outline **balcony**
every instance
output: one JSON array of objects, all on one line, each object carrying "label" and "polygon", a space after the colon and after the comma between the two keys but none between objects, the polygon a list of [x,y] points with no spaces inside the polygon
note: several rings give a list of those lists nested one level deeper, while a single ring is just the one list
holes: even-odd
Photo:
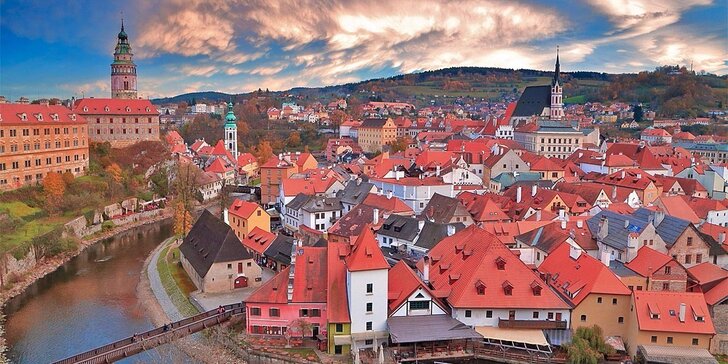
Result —
[{"label": "balcony", "polygon": [[525,329],[567,329],[567,321],[540,320],[517,320],[499,319],[498,328]]}]

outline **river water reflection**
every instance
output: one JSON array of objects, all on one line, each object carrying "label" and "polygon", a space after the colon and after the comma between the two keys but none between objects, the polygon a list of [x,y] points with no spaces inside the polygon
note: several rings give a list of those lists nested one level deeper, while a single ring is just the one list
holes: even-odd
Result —
[{"label": "river water reflection", "polygon": [[[157,245],[171,235],[171,220],[133,229],[100,242],[89,248],[57,270],[35,283],[21,295],[8,302],[5,308],[6,316],[6,338],[10,347],[9,358],[13,363],[47,363],[150,329],[154,326],[137,297],[136,290],[144,260]],[[166,345],[157,349],[131,357],[120,363],[159,362],[191,362],[190,358],[180,352],[173,345]]]}]

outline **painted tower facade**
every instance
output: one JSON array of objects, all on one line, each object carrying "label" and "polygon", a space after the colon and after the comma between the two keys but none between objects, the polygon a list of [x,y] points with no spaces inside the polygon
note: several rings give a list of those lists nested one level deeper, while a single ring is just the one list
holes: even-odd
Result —
[{"label": "painted tower facade", "polygon": [[560,120],[564,117],[563,102],[563,98],[562,87],[560,79],[560,72],[559,51],[557,46],[557,56],[556,60],[554,77],[552,82],[551,91],[550,120]]},{"label": "painted tower facade", "polygon": [[234,114],[232,101],[228,105],[228,110],[227,114],[225,118],[224,132],[225,136],[224,135],[226,149],[231,152],[231,153],[236,161],[238,157],[237,136],[237,132],[236,117]]},{"label": "painted tower facade", "polygon": [[114,61],[111,65],[111,97],[115,99],[137,99],[137,79],[136,66],[133,62],[133,58],[132,49],[124,29],[123,21],[122,19],[121,30],[118,34],[118,39],[114,54]]}]

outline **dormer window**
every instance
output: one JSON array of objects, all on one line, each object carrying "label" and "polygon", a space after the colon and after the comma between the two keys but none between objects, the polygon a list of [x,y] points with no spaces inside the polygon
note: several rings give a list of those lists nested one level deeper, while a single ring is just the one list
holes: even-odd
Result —
[{"label": "dormer window", "polygon": [[111,109],[107,106],[105,106],[104,109],[105,112],[109,112],[110,110]]},{"label": "dormer window", "polygon": [[513,287],[511,283],[510,282],[506,280],[507,281],[504,281],[502,285],[504,292],[505,295],[507,296],[511,296],[512,294]]},{"label": "dormer window", "polygon": [[147,111],[145,112],[149,112],[152,110],[148,107],[147,106],[145,110]]},{"label": "dormer window", "polygon": [[127,106],[125,109],[126,112],[131,112],[131,108]]},{"label": "dormer window", "polygon": [[53,113],[51,114],[50,114],[53,121],[58,121],[59,119],[59,115],[57,113]]},{"label": "dormer window", "polygon": [[481,280],[478,280],[475,285],[476,291],[478,295],[484,295],[486,286]]},{"label": "dormer window", "polygon": [[43,117],[41,113],[36,114],[34,115],[38,121],[43,121]]},{"label": "dormer window", "polygon": [[26,113],[23,113],[19,114],[19,116],[22,122],[23,121],[27,121],[27,115]]},{"label": "dormer window", "polygon": [[541,296],[541,293],[542,287],[534,280],[531,285],[532,291],[534,296]]},{"label": "dormer window", "polygon": [[76,115],[74,114],[70,114],[69,116],[72,121],[76,121]]},{"label": "dormer window", "polygon": [[505,270],[506,261],[501,257],[498,257],[495,262],[498,270]]},{"label": "dormer window", "polygon": [[84,112],[88,112],[88,107],[86,106],[84,106],[83,109]]},{"label": "dormer window", "polygon": [[455,246],[455,253],[458,254],[463,250],[463,245],[459,244]]}]

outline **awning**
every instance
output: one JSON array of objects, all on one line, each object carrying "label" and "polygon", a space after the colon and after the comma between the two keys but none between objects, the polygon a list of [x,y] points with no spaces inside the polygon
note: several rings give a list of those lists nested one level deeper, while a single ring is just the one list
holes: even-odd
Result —
[{"label": "awning", "polygon": [[401,344],[423,342],[471,339],[482,339],[482,336],[470,327],[455,319],[447,315],[424,315],[422,316],[402,316],[390,317],[387,321],[392,342]]},{"label": "awning", "polygon": [[543,331],[546,337],[549,344],[556,346],[560,346],[571,343],[572,339],[572,331],[568,329],[544,329]]},{"label": "awning", "polygon": [[334,335],[333,337],[334,345],[350,345],[351,343],[351,336],[349,335]]},{"label": "awning", "polygon": [[689,347],[671,346],[645,345],[640,345],[637,350],[644,357],[646,362],[683,364],[718,364],[718,361],[706,349]]},{"label": "awning", "polygon": [[539,329],[510,329],[485,326],[476,326],[475,331],[486,339],[491,339],[537,345],[546,346],[550,346],[544,335],[543,330]]},{"label": "awning", "polygon": [[385,331],[367,331],[369,332],[351,333],[351,336],[350,334],[352,340],[363,340],[374,339],[375,337],[378,339],[386,339],[389,337],[389,333]]}]

